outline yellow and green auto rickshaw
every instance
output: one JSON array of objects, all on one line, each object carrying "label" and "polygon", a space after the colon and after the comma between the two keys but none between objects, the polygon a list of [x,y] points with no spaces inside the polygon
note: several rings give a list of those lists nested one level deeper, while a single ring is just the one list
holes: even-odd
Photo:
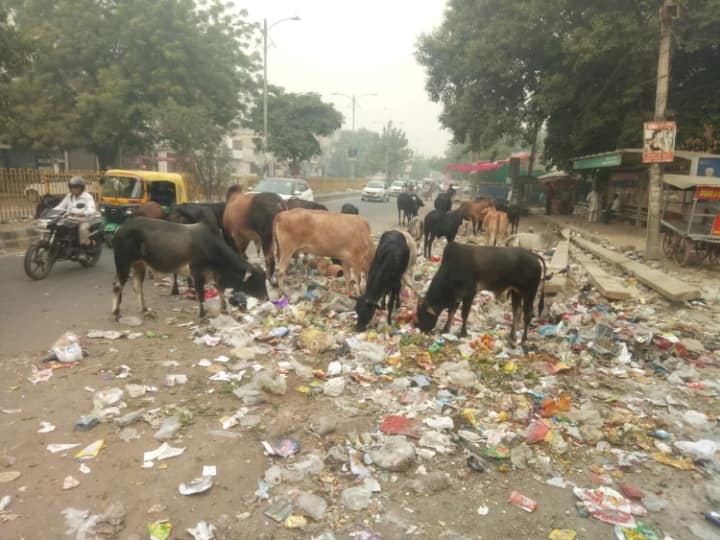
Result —
[{"label": "yellow and green auto rickshaw", "polygon": [[184,180],[181,174],[140,170],[127,170],[113,169],[105,172],[100,181],[102,188],[100,198],[100,211],[104,220],[105,239],[108,245],[112,246],[112,239],[116,230],[132,213],[134,209],[152,201],[160,204],[166,214],[170,211],[170,206],[187,202],[187,193]]}]

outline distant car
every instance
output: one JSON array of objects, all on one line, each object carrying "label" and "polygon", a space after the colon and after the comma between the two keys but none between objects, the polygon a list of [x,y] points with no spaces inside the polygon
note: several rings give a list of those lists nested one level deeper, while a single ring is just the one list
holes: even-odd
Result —
[{"label": "distant car", "polygon": [[389,198],[383,181],[371,181],[366,184],[361,193],[361,200],[364,201],[373,201],[372,200],[384,202],[388,201]]},{"label": "distant car", "polygon": [[251,191],[255,193],[270,192],[278,194],[284,201],[294,197],[308,201],[314,201],[314,195],[312,190],[305,179],[298,178],[270,177],[261,180]]},{"label": "distant car", "polygon": [[[44,183],[36,183],[28,184],[24,189],[24,193],[28,200],[34,203],[38,201],[40,196],[48,194],[55,195],[63,195],[69,193],[68,181],[59,182],[55,181],[54,182]],[[86,182],[86,191],[92,194],[98,194],[100,190],[98,182]]]},{"label": "distant car", "polygon": [[389,186],[388,192],[390,196],[396,197],[405,190],[405,181],[395,181]]}]

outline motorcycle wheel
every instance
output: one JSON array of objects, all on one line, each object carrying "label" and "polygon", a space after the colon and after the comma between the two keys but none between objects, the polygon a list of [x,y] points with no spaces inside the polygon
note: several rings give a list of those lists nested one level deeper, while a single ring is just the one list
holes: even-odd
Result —
[{"label": "motorcycle wheel", "polygon": [[102,244],[97,244],[94,249],[86,251],[87,258],[79,260],[80,263],[83,267],[88,268],[95,266],[99,260],[102,252]]},{"label": "motorcycle wheel", "polygon": [[105,233],[105,243],[108,248],[112,249],[113,245],[113,243],[114,233]]},{"label": "motorcycle wheel", "polygon": [[24,269],[27,276],[34,280],[41,280],[48,276],[54,264],[55,259],[50,253],[48,246],[38,242],[34,242],[28,249],[24,258]]}]

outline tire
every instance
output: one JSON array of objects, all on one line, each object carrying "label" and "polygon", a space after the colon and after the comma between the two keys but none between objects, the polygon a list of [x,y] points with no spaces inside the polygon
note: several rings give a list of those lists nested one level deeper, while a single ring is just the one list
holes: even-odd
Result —
[{"label": "tire", "polygon": [[88,253],[89,257],[88,259],[82,260],[79,261],[82,266],[86,268],[90,268],[96,265],[100,258],[102,253],[102,244],[98,244],[94,250]]},{"label": "tire", "polygon": [[113,245],[114,233],[105,233],[104,240],[105,240],[105,244],[109,249],[113,249]]},{"label": "tire", "polygon": [[55,258],[49,254],[48,246],[38,242],[34,242],[28,249],[24,258],[24,269],[27,276],[34,280],[41,280],[48,276],[54,264]]},{"label": "tire", "polygon": [[689,261],[691,253],[693,249],[693,242],[690,238],[686,237],[682,237],[678,244],[676,246],[675,255],[675,259],[678,264],[683,267],[687,265]]},{"label": "tire", "polygon": [[39,200],[39,193],[35,190],[31,189],[26,192],[26,196],[29,201],[33,203],[37,203]]},{"label": "tire", "polygon": [[666,258],[671,259],[673,256],[675,245],[675,234],[670,231],[665,231],[663,235],[662,246],[663,252]]}]

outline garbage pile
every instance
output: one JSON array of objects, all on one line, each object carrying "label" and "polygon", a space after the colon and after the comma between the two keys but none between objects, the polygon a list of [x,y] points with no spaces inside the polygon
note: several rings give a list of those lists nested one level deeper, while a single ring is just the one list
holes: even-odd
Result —
[{"label": "garbage pile", "polygon": [[[629,540],[671,538],[656,519],[674,510],[688,521],[674,531],[678,540],[689,530],[700,539],[720,534],[720,431],[718,424],[720,385],[720,321],[716,307],[694,302],[680,309],[660,303],[608,303],[584,286],[576,294],[555,296],[524,348],[509,342],[510,307],[480,293],[470,316],[470,338],[459,339],[453,334],[422,335],[412,327],[414,301],[406,292],[392,328],[379,311],[369,332],[353,333],[354,302],[339,292],[341,284],[316,273],[291,279],[292,295],[264,303],[235,294],[232,315],[217,315],[206,324],[184,323],[199,359],[183,364],[168,362],[164,384],[125,384],[94,391],[78,414],[77,431],[93,430],[99,423],[114,425],[119,440],[139,439],[136,423],[147,423],[155,433],[146,453],[136,456],[137,465],[150,470],[163,462],[184,459],[198,441],[182,436],[197,412],[186,406],[150,407],[155,395],[186,391],[235,396],[237,409],[217,415],[215,436],[257,433],[256,451],[265,455],[266,468],[258,478],[251,508],[240,520],[260,511],[269,526],[303,530],[307,538],[383,538],[375,529],[388,524],[412,537],[467,538],[447,522],[440,537],[421,521],[399,516],[392,507],[398,495],[411,510],[414,498],[461,490],[477,482],[503,483],[507,488],[505,509],[480,499],[468,502],[479,520],[502,512],[504,520],[514,520],[514,512],[538,513],[546,503],[529,495],[529,482],[574,494],[576,505],[562,510],[607,524],[607,537]],[[279,402],[300,398],[314,413],[290,434],[265,429]],[[234,489],[210,462],[176,488],[179,495],[213,497],[219,486]],[[91,529],[121,508],[110,508],[100,515],[70,507],[65,511],[69,530]],[[82,362],[79,340],[66,337],[53,349],[59,363]],[[667,480],[672,473],[673,483],[684,481],[695,494],[691,507],[680,507]],[[85,341],[155,337],[145,333],[92,330]],[[108,441],[106,436],[74,454],[89,467]],[[187,530],[194,538],[213,538],[222,527],[208,519]],[[172,527],[170,518],[148,522],[150,538],[168,538]],[[558,525],[544,533],[551,539],[579,539],[577,531]],[[714,323],[701,325],[682,315],[696,309],[715,313]],[[438,264],[425,260],[417,266],[416,282],[427,283]],[[29,376],[34,385],[50,379],[42,368]],[[367,419],[367,429],[344,429],[355,418]],[[641,474],[659,479],[644,486],[633,482]],[[76,448],[63,443],[47,451],[63,453]],[[132,370],[125,365],[116,372],[113,383]],[[83,483],[69,476],[66,490]]]}]

